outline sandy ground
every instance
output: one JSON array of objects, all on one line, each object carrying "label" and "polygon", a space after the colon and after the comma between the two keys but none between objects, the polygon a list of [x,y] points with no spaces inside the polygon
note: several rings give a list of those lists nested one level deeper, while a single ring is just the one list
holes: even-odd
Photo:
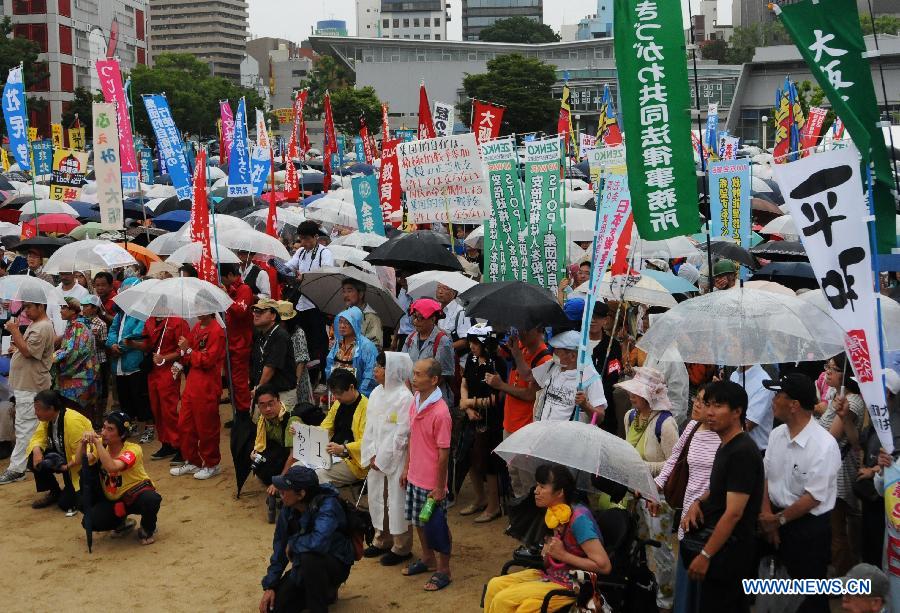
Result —
[{"label": "sandy ground", "polygon": [[[141,547],[134,536],[116,541],[104,533],[94,535],[93,553],[88,553],[79,515],[68,519],[57,508],[31,510],[34,488],[32,479],[0,487],[0,575],[4,584],[0,592],[0,608],[11,613],[40,610],[49,606],[56,611],[83,611],[113,607],[139,611],[256,611],[261,593],[260,581],[271,553],[272,527],[265,522],[264,493],[261,484],[251,476],[240,499],[235,499],[235,486],[226,430],[222,430],[223,475],[210,481],[170,477],[168,461],[150,461],[148,456],[158,448],[158,442],[145,445],[145,464],[163,498],[156,544]],[[478,611],[483,584],[500,570],[516,543],[503,534],[503,520],[477,526],[455,510],[450,511],[454,548],[452,563],[453,583],[440,593],[425,593],[422,588],[428,575],[411,578],[401,576],[399,567],[384,568],[374,559],[357,562],[332,611]],[[468,504],[470,494],[464,487],[461,504]],[[230,415],[230,407],[222,405],[223,420]]]}]

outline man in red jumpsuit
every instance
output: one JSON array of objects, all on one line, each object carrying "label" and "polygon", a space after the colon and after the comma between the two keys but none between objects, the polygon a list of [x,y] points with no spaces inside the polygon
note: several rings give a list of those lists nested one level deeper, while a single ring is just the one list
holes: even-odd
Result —
[{"label": "man in red jumpsuit", "polygon": [[250,410],[251,401],[249,383],[249,365],[253,334],[253,319],[251,308],[255,302],[251,288],[243,282],[239,268],[236,264],[220,264],[219,269],[220,278],[233,303],[226,312],[225,321],[228,332],[228,351],[229,355],[233,397],[232,402],[236,411],[244,412]]},{"label": "man in red jumpsuit", "polygon": [[219,447],[220,428],[219,399],[222,390],[221,371],[225,353],[225,340],[224,331],[212,314],[200,316],[198,322],[191,331],[190,338],[181,337],[178,343],[181,362],[189,368],[179,416],[178,427],[181,438],[181,451],[186,463],[170,469],[170,474],[177,476],[192,474],[197,479],[208,479],[221,473],[219,465],[221,458]]},{"label": "man in red jumpsuit", "polygon": [[180,452],[180,439],[178,427],[178,408],[181,392],[181,372],[173,374],[172,364],[180,358],[179,339],[190,335],[190,329],[183,319],[175,317],[162,318],[152,317],[145,322],[144,333],[147,339],[143,351],[152,354],[153,366],[147,378],[151,412],[155,420],[157,435],[162,445],[158,451],[151,455],[151,460],[160,460],[173,456],[171,460],[172,465],[178,465],[184,462]]}]

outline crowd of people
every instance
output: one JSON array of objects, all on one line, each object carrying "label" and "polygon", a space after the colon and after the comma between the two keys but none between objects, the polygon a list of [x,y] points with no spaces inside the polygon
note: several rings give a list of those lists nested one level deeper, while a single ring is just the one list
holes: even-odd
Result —
[{"label": "crowd of people", "polygon": [[[408,576],[423,575],[425,591],[439,591],[452,584],[450,513],[483,524],[498,521],[514,500],[533,499],[546,530],[542,565],[488,581],[482,607],[492,613],[537,611],[551,590],[578,587],[571,570],[604,576],[615,571],[597,518],[614,508],[628,512],[638,537],[660,542],[647,550],[657,589],[653,599],[660,612],[750,610],[740,582],[770,564],[782,566],[790,577],[815,579],[864,572],[880,580],[885,527],[881,469],[895,462],[880,446],[843,353],[822,364],[759,364],[737,368],[658,361],[634,346],[650,326],[653,310],[638,304],[597,303],[590,321],[588,363],[578,364],[584,298],[576,291],[591,271],[576,265],[558,298],[572,325],[503,331],[469,317],[455,290],[439,283],[433,296],[411,299],[404,286],[410,270],[396,270],[397,302],[405,308],[400,322],[384,322],[366,300],[367,285],[348,275],[341,288],[345,309],[331,317],[300,291],[296,280],[335,263],[328,237],[314,221],[299,225],[295,253],[284,265],[296,279],[286,279],[245,251],[239,264],[220,264],[219,279],[233,302],[226,312],[196,318],[152,317],[144,321],[124,313],[113,298],[139,285],[148,275],[140,264],[114,272],[43,274],[40,249],[26,252],[24,273],[53,282],[66,298],[57,314],[42,303],[8,304],[5,330],[10,337],[9,398],[0,414],[10,457],[0,485],[22,481],[31,470],[37,492],[33,508],[56,506],[68,515],[90,514],[92,529],[122,536],[135,529],[143,545],[154,543],[162,500],[143,461],[168,461],[172,477],[218,478],[222,472],[220,404],[226,391],[235,415],[224,427],[252,424],[255,435],[248,461],[266,492],[265,516],[276,527],[271,560],[263,581],[259,611],[327,610],[359,558],[371,558]],[[568,467],[547,463],[532,473],[505,464],[492,450],[527,425],[544,421],[579,421],[620,438],[636,450],[659,489],[658,502],[630,493],[584,492]],[[327,432],[327,466],[314,469],[292,457],[293,439],[302,423]],[[725,259],[712,266],[711,292],[735,286],[737,266]],[[889,598],[884,590],[866,597],[844,597],[847,610],[879,611]],[[352,529],[363,498],[375,537],[360,549]],[[888,372],[891,423],[900,425],[900,374]],[[671,260],[662,265],[696,282],[699,267]],[[826,596],[809,596],[798,611],[828,611]],[[471,504],[454,506],[467,479],[473,494]],[[572,602],[571,595],[554,595],[554,611]],[[88,509],[81,492],[96,487]],[[185,264],[178,274],[196,277],[196,269]]]}]

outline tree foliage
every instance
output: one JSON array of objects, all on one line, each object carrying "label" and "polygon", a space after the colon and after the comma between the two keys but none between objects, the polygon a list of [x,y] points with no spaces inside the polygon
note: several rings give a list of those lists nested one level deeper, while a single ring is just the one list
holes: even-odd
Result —
[{"label": "tree foliage", "polygon": [[875,33],[882,34],[897,34],[900,30],[900,17],[892,15],[882,15],[874,18],[874,29],[873,26],[873,21],[870,15],[861,15],[860,18],[863,34],[867,35]]},{"label": "tree foliage", "polygon": [[728,43],[723,39],[714,39],[700,42],[699,46],[702,59],[707,60],[713,60],[721,62],[724,62],[728,51]]},{"label": "tree foliage", "polygon": [[[558,115],[559,101],[553,98],[551,91],[556,79],[555,68],[536,59],[515,54],[499,56],[487,62],[488,73],[466,74],[463,84],[467,97],[486,101],[506,107],[501,128],[501,134],[524,133],[542,130],[556,130],[552,123]],[[471,100],[457,106],[463,120],[469,123],[471,111]]]},{"label": "tree foliage", "polygon": [[479,37],[481,41],[492,42],[521,43],[534,44],[560,42],[560,36],[549,26],[523,16],[515,16],[505,19],[498,20],[492,25],[481,30]]},{"label": "tree foliage", "polygon": [[757,47],[785,44],[790,44],[791,40],[783,26],[779,21],[769,23],[738,27],[734,28],[732,36],[728,43],[728,48],[722,61],[727,64],[743,64],[751,61]]},{"label": "tree foliage", "polygon": [[220,117],[219,101],[228,100],[235,109],[241,96],[246,98],[246,106],[251,125],[253,108],[265,109],[264,99],[254,90],[241,87],[226,78],[211,76],[208,66],[190,54],[164,54],[157,57],[153,68],[141,65],[136,66],[131,73],[135,125],[137,133],[149,138],[153,133],[141,99],[141,95],[165,93],[176,125],[183,132],[206,137],[214,137],[216,121]]},{"label": "tree foliage", "polygon": [[74,100],[62,114],[61,123],[64,128],[71,127],[74,123],[76,115],[79,119],[81,126],[85,128],[85,138],[88,142],[92,137],[92,102],[103,102],[104,99],[101,93],[92,94],[88,88],[82,87],[77,87],[74,93]]},{"label": "tree foliage", "polygon": [[301,81],[301,86],[309,89],[308,97],[304,112],[308,118],[320,118],[322,114],[324,95],[327,90],[332,93],[347,88],[352,88],[355,84],[355,74],[335,58],[329,55],[322,55],[315,60],[313,69],[309,74],[308,78]]},{"label": "tree foliage", "polygon": [[374,88],[369,86],[359,89],[355,89],[348,87],[331,92],[332,113],[336,129],[342,133],[352,135],[358,134],[360,127],[360,115],[365,115],[366,121],[370,134],[376,134],[381,130],[382,120],[381,103]]},{"label": "tree foliage", "polygon": [[[12,38],[13,28],[10,16],[5,16],[0,23],[0,73],[5,83],[6,76],[10,70],[24,64],[23,77],[26,91],[34,90],[34,86],[44,81],[50,76],[45,63],[36,61],[40,52],[40,47],[33,41],[23,38]],[[27,101],[27,106],[31,109],[46,107],[46,101],[30,97]],[[0,135],[6,135],[5,121],[0,121]]]}]

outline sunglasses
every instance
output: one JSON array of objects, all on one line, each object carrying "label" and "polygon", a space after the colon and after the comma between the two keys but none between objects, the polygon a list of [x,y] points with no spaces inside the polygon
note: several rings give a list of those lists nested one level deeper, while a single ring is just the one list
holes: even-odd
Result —
[{"label": "sunglasses", "polygon": [[277,312],[273,309],[265,308],[252,307],[251,310],[252,314],[256,315],[264,313],[268,311],[270,311],[273,313]]}]

